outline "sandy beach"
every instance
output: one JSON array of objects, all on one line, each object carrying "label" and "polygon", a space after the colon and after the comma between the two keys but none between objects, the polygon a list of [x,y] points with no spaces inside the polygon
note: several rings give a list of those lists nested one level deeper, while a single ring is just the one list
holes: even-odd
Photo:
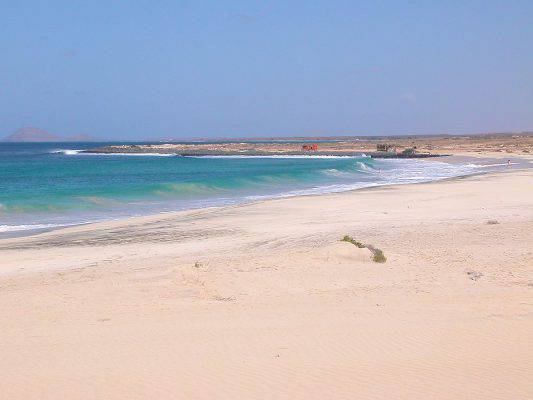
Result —
[{"label": "sandy beach", "polygon": [[2,2],[0,101],[0,400],[533,400],[533,1],[496,2],[330,1],[192,1],[48,2],[31,0]]},{"label": "sandy beach", "polygon": [[[173,213],[68,228],[34,236],[0,240],[0,397],[7,399],[520,399],[533,398],[533,170],[519,170],[423,184],[380,187],[343,193],[272,200],[239,206]],[[386,263],[373,263],[370,251],[339,240],[345,235],[384,250]]]}]

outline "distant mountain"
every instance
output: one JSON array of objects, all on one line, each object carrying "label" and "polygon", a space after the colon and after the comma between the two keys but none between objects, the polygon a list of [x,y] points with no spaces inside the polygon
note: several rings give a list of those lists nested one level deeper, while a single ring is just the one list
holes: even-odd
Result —
[{"label": "distant mountain", "polygon": [[4,138],[3,141],[12,142],[50,142],[61,141],[60,137],[49,133],[41,129],[34,127],[23,127],[12,134]]},{"label": "distant mountain", "polygon": [[86,135],[77,135],[69,137],[63,137],[52,134],[45,131],[39,128],[35,127],[23,127],[12,134],[4,138],[2,141],[7,142],[53,142],[76,141],[82,142],[83,141],[94,141],[94,139]]}]

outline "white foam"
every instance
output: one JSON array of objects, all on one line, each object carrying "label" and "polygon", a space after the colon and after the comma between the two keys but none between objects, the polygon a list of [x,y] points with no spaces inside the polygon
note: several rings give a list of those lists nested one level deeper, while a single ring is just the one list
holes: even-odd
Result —
[{"label": "white foam", "polygon": [[[321,185],[316,187],[290,191],[274,195],[259,195],[247,196],[246,199],[251,200],[261,200],[269,198],[278,198],[343,192],[353,190],[372,187],[399,184],[407,184],[428,182],[469,175],[477,174],[479,171],[468,165],[463,165],[451,164],[440,162],[427,162],[423,160],[383,160],[384,163],[397,163],[399,167],[388,170],[376,170],[365,165],[365,169],[361,168],[358,172],[366,172],[375,174],[375,176],[381,178],[377,181],[371,182],[358,182]],[[333,169],[323,171],[327,174],[341,176],[340,171]]]},{"label": "white foam", "polygon": [[65,226],[68,226],[64,224],[27,224],[25,225],[0,225],[0,232],[12,232],[21,231],[34,230],[54,228]]},{"label": "white foam", "polygon": [[357,163],[358,169],[361,171],[359,172],[373,173],[377,171],[371,167],[367,165],[362,162],[358,161]]},{"label": "white foam", "polygon": [[79,154],[79,153],[84,150],[78,149],[58,149],[60,150],[55,150],[51,151],[51,153],[56,154],[75,155]]},{"label": "white foam", "polygon": [[85,153],[81,153],[78,155],[93,156],[135,156],[140,157],[144,156],[155,157],[174,157],[178,155],[174,153],[119,153],[87,153],[83,152]]},{"label": "white foam", "polygon": [[186,156],[192,158],[232,158],[245,159],[249,158],[270,159],[329,159],[354,158],[358,158],[363,157],[359,155],[355,156],[348,156],[344,155],[340,156],[330,155],[205,155],[203,156]]},{"label": "white foam", "polygon": [[82,149],[61,149],[55,150],[49,152],[55,154],[74,155],[93,156],[140,156],[161,157],[173,157],[178,155],[175,153],[163,153],[165,154],[159,153],[89,153]]},{"label": "white foam", "polygon": [[487,168],[494,167],[511,165],[515,165],[517,163],[512,162],[508,163],[507,162],[505,163],[487,164],[471,164],[473,163],[467,164],[468,167],[475,168]]},{"label": "white foam", "polygon": [[345,179],[354,178],[358,176],[356,175],[362,173],[360,172],[365,172],[367,171],[354,170],[344,171],[333,168],[331,169],[327,169],[320,172],[327,176],[329,176],[335,178],[343,178]]}]

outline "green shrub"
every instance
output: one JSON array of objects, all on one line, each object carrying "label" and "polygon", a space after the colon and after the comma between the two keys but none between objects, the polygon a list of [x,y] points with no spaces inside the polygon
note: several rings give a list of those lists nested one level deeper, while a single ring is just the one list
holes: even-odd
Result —
[{"label": "green shrub", "polygon": [[385,263],[387,259],[386,258],[382,250],[380,249],[374,248],[372,252],[373,252],[373,256],[372,258],[374,262],[379,263]]},{"label": "green shrub", "polygon": [[350,236],[349,235],[345,235],[341,240],[341,241],[348,242],[354,245],[359,248],[368,248],[372,253],[372,260],[377,263],[385,263],[387,259],[384,254],[382,250],[371,245],[366,245],[363,243],[356,240]]},{"label": "green shrub", "polygon": [[341,241],[348,242],[354,245],[359,248],[364,248],[367,246],[361,242],[358,241],[351,237],[352,236],[345,235],[342,239]]}]

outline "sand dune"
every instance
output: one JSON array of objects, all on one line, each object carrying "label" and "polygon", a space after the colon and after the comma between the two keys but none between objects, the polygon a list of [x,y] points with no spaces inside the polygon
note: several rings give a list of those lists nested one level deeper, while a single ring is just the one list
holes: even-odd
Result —
[{"label": "sand dune", "polygon": [[[531,171],[516,171],[427,184],[386,187],[337,194],[274,200],[241,206],[176,213],[70,228],[26,238],[0,240],[0,397],[8,399],[437,399],[533,399],[533,192]],[[339,241],[344,234],[383,249],[388,259],[384,264],[373,263],[369,251]]]}]

